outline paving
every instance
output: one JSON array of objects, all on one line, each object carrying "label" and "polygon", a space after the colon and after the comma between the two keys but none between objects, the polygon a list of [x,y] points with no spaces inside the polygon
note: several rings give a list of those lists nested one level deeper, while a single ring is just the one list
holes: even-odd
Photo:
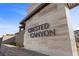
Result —
[{"label": "paving", "polygon": [[[26,49],[22,48],[18,48],[18,47],[6,44],[3,44],[0,48],[0,56],[47,56],[47,55],[34,51],[33,51]],[[79,47],[78,49],[78,56],[79,54]]]},{"label": "paving", "polygon": [[29,49],[19,48],[15,46],[4,44],[3,44],[0,49],[0,56],[48,56],[46,55],[35,51],[27,50]]},{"label": "paving", "polygon": [[6,56],[1,52],[0,52],[0,56]]}]

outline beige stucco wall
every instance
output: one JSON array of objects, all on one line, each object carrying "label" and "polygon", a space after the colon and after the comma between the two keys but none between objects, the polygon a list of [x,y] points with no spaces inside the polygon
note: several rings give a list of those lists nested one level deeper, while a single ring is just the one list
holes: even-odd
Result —
[{"label": "beige stucco wall", "polygon": [[[24,48],[40,52],[41,53],[43,53],[49,55],[53,55],[57,56],[58,54],[58,56],[61,55],[77,55],[77,51],[75,42],[74,35],[71,28],[70,29],[69,21],[66,19],[68,19],[67,14],[68,14],[68,10],[66,8],[64,4],[49,4],[48,6],[43,9],[38,13],[29,19],[26,23],[26,25],[24,37]],[[50,25],[48,29],[48,30],[52,30],[55,29],[56,31],[56,35],[55,36],[41,37],[32,38],[30,37],[30,33],[28,33],[28,29],[32,27],[37,26],[45,23],[48,23]],[[39,31],[41,31],[40,29]]]},{"label": "beige stucco wall", "polygon": [[15,35],[11,34],[5,34],[7,35],[3,35],[2,43],[7,43],[8,44],[12,42],[15,42]]}]

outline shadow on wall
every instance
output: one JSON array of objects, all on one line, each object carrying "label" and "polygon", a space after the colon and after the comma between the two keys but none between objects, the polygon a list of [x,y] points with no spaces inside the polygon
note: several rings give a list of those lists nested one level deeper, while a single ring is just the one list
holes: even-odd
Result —
[{"label": "shadow on wall", "polygon": [[2,38],[0,38],[0,47],[2,43]]},{"label": "shadow on wall", "polygon": [[16,46],[8,45],[5,44],[1,46],[1,52],[4,53],[5,56],[48,56],[46,55],[35,51],[27,50],[29,49],[20,48],[14,47]]}]

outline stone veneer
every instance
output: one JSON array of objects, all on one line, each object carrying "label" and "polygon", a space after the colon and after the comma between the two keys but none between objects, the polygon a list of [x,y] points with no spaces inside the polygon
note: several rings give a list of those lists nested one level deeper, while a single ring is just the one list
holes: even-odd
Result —
[{"label": "stone veneer", "polygon": [[[72,28],[70,24],[70,20],[69,16],[68,12],[69,14],[69,9],[64,5],[66,4],[50,4],[48,5],[44,8],[39,11],[39,12],[34,15],[28,20],[27,19],[26,24],[24,38],[24,48],[31,50],[37,51],[44,54],[56,56],[66,56],[77,55],[77,52],[75,40]],[[32,38],[30,37],[30,33],[28,31],[29,28],[32,28],[42,24],[45,24],[43,23],[47,23],[49,24],[49,28],[45,29],[44,30],[52,30],[55,29],[55,34],[57,34],[52,36],[36,37]],[[43,31],[43,30],[39,30],[37,31],[31,32],[33,33],[40,32],[38,31]]]}]

